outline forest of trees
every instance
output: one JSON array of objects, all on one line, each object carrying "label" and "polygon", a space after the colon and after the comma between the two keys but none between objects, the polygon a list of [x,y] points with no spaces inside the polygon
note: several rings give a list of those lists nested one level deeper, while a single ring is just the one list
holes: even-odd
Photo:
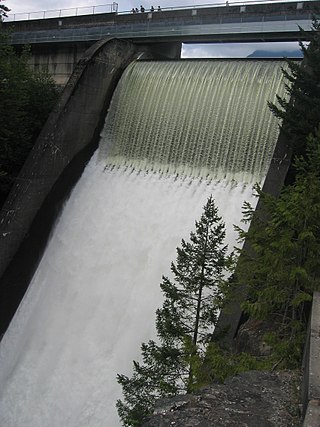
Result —
[{"label": "forest of trees", "polygon": [[30,49],[26,45],[21,52],[16,52],[13,46],[8,43],[8,35],[0,31],[0,114],[1,118],[0,137],[0,206],[2,205],[8,194],[12,185],[44,124],[58,97],[58,90],[53,80],[45,69],[33,73],[28,64]]},{"label": "forest of trees", "polygon": [[[223,219],[218,215],[213,198],[208,200],[201,218],[196,224],[196,233],[191,233],[190,242],[182,241],[181,247],[177,249],[177,262],[170,267],[174,280],[164,277],[160,286],[164,295],[163,307],[156,312],[157,341],[141,344],[141,362],[133,361],[133,374],[131,378],[121,374],[117,378],[123,390],[123,399],[117,402],[118,413],[124,426],[141,426],[142,420],[152,413],[156,399],[193,391],[205,384],[215,381],[222,381],[227,377],[246,370],[300,369],[302,355],[313,292],[320,289],[320,170],[320,30],[318,21],[314,21],[310,44],[308,48],[300,44],[305,60],[303,65],[289,60],[289,71],[283,71],[287,81],[288,100],[278,97],[278,105],[269,105],[273,113],[283,121],[283,129],[292,145],[293,159],[285,187],[277,200],[255,185],[255,191],[262,201],[262,208],[256,213],[247,202],[243,208],[243,222],[254,220],[254,225],[247,231],[237,228],[240,242],[247,240],[246,249],[238,249],[238,263],[230,281],[225,278],[225,273],[236,264],[233,254],[227,256],[227,248],[223,245],[224,231]],[[217,319],[218,310],[237,296],[237,287],[246,284],[247,299],[239,303],[247,317],[261,320],[272,326],[263,338],[270,347],[270,355],[261,357],[247,353],[235,353],[211,340],[211,334]]]},{"label": "forest of trees", "polygon": [[237,272],[238,283],[245,283],[248,288],[248,300],[242,304],[243,310],[252,317],[272,322],[275,330],[269,333],[266,339],[273,349],[273,358],[278,367],[289,368],[299,367],[302,353],[313,291],[320,289],[319,284],[320,261],[318,256],[320,239],[320,107],[320,23],[315,19],[308,48],[300,43],[304,56],[304,64],[289,61],[289,72],[283,72],[288,82],[286,88],[290,97],[286,100],[278,97],[279,106],[269,105],[275,115],[283,120],[283,128],[292,146],[293,157],[286,184],[279,198],[275,199],[255,187],[263,203],[263,208],[255,214],[249,205],[244,206],[244,220],[251,220],[255,216],[255,227],[251,227],[248,232],[239,231],[241,239],[245,239],[250,245],[250,251],[242,251]]}]

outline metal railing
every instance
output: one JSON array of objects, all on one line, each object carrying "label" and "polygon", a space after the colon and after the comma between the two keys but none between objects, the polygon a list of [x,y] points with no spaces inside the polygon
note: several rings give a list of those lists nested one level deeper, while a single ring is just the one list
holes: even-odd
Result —
[{"label": "metal railing", "polygon": [[[118,3],[114,2],[113,3],[100,5],[79,7],[74,8],[29,12],[21,12],[13,14],[10,14],[3,20],[8,21],[17,21],[54,18],[77,16],[97,14],[107,13],[130,14],[132,11],[118,11]],[[245,1],[241,0],[229,1],[219,1],[214,3],[210,3],[180,6],[166,7],[161,8],[162,11],[171,11],[185,9],[196,9],[226,6],[236,6],[234,5],[242,6],[265,3],[266,4],[283,3],[284,0],[263,0]],[[302,0],[296,2],[300,4],[310,2],[314,0]],[[286,2],[290,3],[290,0]],[[145,12],[148,12],[147,8]]]},{"label": "metal railing", "polygon": [[100,5],[79,7],[62,9],[49,10],[32,12],[23,12],[12,14],[8,14],[4,21],[18,21],[29,20],[44,19],[66,17],[87,15],[91,15],[105,13],[118,13],[118,3],[114,2],[113,3]]},{"label": "metal railing", "polygon": [[260,16],[260,20],[254,19],[242,19],[237,22],[229,22],[221,17],[217,22],[209,24],[200,20],[197,24],[189,25],[181,25],[177,22],[165,25],[160,22],[152,22],[147,21],[143,24],[133,25],[106,25],[98,27],[88,28],[55,29],[55,30],[36,32],[23,32],[12,34],[12,44],[26,44],[58,42],[65,42],[69,41],[76,42],[92,40],[95,41],[107,37],[133,38],[172,37],[185,37],[217,35],[220,39],[229,34],[245,34],[250,33],[253,38],[253,34],[269,34],[273,32],[280,34],[299,32],[298,25],[306,31],[309,31],[311,26],[311,16],[306,16],[298,22],[290,16],[280,16],[273,21],[269,21]]}]

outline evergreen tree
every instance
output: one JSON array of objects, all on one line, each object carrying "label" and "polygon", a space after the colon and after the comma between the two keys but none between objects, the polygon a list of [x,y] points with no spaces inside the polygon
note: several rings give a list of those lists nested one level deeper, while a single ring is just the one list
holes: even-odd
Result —
[{"label": "evergreen tree", "polygon": [[319,275],[320,263],[318,259],[320,236],[318,227],[320,211],[319,171],[320,161],[320,134],[318,129],[320,120],[320,24],[315,18],[308,48],[300,43],[305,59],[303,64],[289,60],[289,71],[283,71],[288,83],[286,87],[289,99],[278,97],[279,107],[270,103],[270,108],[275,115],[283,120],[283,128],[292,143],[294,158],[286,181],[291,184],[284,188],[278,201],[255,187],[263,208],[255,213],[249,204],[244,206],[245,221],[255,219],[254,224],[247,233],[238,228],[241,239],[245,239],[249,246],[242,250],[237,269],[237,279],[238,283],[247,285],[248,299],[241,307],[252,318],[266,319],[272,326],[272,331],[265,337],[273,350],[272,356],[277,366],[287,368],[299,366],[305,337],[308,312],[313,291],[319,288]]},{"label": "evergreen tree", "polygon": [[21,54],[17,54],[12,46],[8,42],[6,34],[0,33],[0,114],[1,118],[0,139],[0,206],[5,199],[11,187],[35,141],[51,110],[58,97],[58,92],[53,80],[45,70],[36,73],[32,72],[28,64],[30,53],[29,48],[24,48]]},{"label": "evergreen tree", "polygon": [[[285,368],[298,367],[300,362],[302,347],[304,343],[308,311],[313,291],[320,289],[320,227],[320,130],[315,135],[311,135],[307,138],[306,153],[304,157],[300,156],[295,162],[296,178],[293,184],[284,188],[278,200],[274,199],[258,190],[258,194],[263,200],[265,209],[264,214],[255,219],[256,226],[247,232],[240,230],[240,237],[250,243],[250,252],[243,250],[237,272],[238,282],[248,284],[248,300],[243,304],[243,308],[251,317],[269,320],[275,326],[276,331],[267,337],[274,350],[274,356]],[[246,219],[251,221],[254,211],[247,203],[246,208]]]},{"label": "evergreen tree", "polygon": [[311,41],[307,46],[300,41],[300,47],[304,57],[302,65],[300,61],[287,60],[289,71],[283,69],[283,73],[287,83],[285,87],[288,96],[284,97],[277,96],[278,106],[269,102],[269,107],[275,116],[283,120],[283,127],[293,145],[294,152],[298,154],[304,153],[306,139],[309,134],[315,132],[320,122],[320,88],[319,84],[320,68],[320,24],[317,19],[313,19],[312,31],[307,33],[300,29],[303,38]]},{"label": "evergreen tree", "polygon": [[225,233],[225,226],[218,212],[212,197],[209,197],[200,220],[196,222],[195,231],[190,234],[190,241],[182,240],[181,247],[177,248],[177,262],[171,264],[171,270],[174,280],[164,276],[160,286],[164,296],[163,307],[156,312],[156,326],[158,338],[158,343],[152,341],[142,344],[142,363],[134,362],[133,367],[133,374],[131,379],[124,375],[118,375],[118,381],[123,388],[124,402],[118,400],[117,405],[119,416],[125,426],[139,426],[144,418],[151,413],[156,399],[160,397],[170,396],[191,391],[195,388],[197,379],[197,369],[204,355],[205,349],[210,340],[212,331],[217,319],[218,310],[223,300],[224,284],[224,274],[230,269],[232,262],[232,255],[227,256],[227,247],[224,243]]}]

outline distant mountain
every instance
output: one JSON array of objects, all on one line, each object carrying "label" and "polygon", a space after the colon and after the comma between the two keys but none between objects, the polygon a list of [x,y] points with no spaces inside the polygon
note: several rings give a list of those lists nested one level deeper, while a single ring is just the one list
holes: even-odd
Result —
[{"label": "distant mountain", "polygon": [[281,51],[277,51],[259,50],[255,50],[255,51],[246,57],[250,58],[281,58],[285,57],[290,58],[302,58],[303,56],[301,51],[297,49],[297,50],[289,51],[285,51],[285,50]]}]

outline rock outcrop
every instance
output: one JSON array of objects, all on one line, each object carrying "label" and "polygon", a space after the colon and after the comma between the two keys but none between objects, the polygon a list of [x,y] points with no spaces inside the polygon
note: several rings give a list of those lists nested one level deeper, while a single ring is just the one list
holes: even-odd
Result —
[{"label": "rock outcrop", "polygon": [[298,427],[301,422],[298,403],[299,393],[299,374],[293,371],[271,372],[249,371],[226,380],[224,384],[213,384],[192,395],[182,395],[167,399],[159,400],[153,415],[144,423],[142,427],[249,427]]}]

